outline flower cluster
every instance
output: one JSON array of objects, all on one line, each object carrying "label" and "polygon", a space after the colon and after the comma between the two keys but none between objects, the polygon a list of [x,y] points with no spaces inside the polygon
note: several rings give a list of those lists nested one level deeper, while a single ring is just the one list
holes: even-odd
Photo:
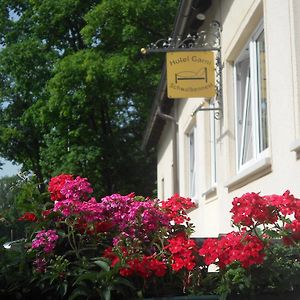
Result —
[{"label": "flower cluster", "polygon": [[55,247],[56,243],[56,242],[58,239],[59,238],[55,230],[40,230],[42,231],[38,232],[32,242],[32,249],[42,249],[45,253],[49,253],[53,251]]},{"label": "flower cluster", "polygon": [[283,240],[284,244],[288,245],[292,245],[300,241],[300,221],[297,219],[296,219],[291,222],[286,224],[285,223],[284,229],[286,232],[284,236],[283,235]]},{"label": "flower cluster", "polygon": [[126,262],[127,266],[123,268],[120,269],[120,275],[121,275],[125,277],[136,275],[136,276],[140,276],[143,278],[148,278],[152,276],[162,277],[166,275],[167,269],[167,264],[157,259],[153,256],[149,256],[143,255],[140,257],[131,259]]},{"label": "flower cluster", "polygon": [[87,200],[89,195],[93,192],[93,190],[90,184],[87,180],[87,178],[82,178],[78,176],[73,180],[66,180],[60,191],[64,198],[70,200],[75,201],[79,201],[82,199]]},{"label": "flower cluster", "polygon": [[[36,252],[36,258],[33,264],[38,274],[46,274],[48,270],[58,269],[56,256],[63,252],[62,247],[66,249],[64,259],[68,259],[68,266],[72,266],[71,260],[86,260],[87,253],[92,262],[97,259],[106,261],[116,274],[129,280],[140,278],[151,280],[156,277],[172,278],[172,276],[180,272],[182,279],[182,284],[185,288],[190,281],[191,273],[196,271],[199,260],[199,255],[195,242],[189,238],[192,228],[187,215],[187,210],[195,206],[190,199],[175,195],[165,201],[140,197],[136,197],[134,193],[126,195],[115,194],[98,199],[90,196],[93,190],[87,179],[67,174],[63,174],[51,179],[48,188],[54,207],[41,212],[41,220],[44,227],[38,232],[33,240],[31,249]],[[59,229],[57,233],[53,228]]]},{"label": "flower cluster", "polygon": [[263,197],[256,193],[245,193],[242,197],[238,198],[238,197],[234,198],[233,202],[233,206],[230,213],[234,213],[232,219],[234,224],[238,225],[249,226],[253,225],[257,223],[263,224],[264,223],[266,224],[275,222],[277,219],[276,210],[274,206],[270,205],[270,202]]},{"label": "flower cluster", "polygon": [[220,268],[224,268],[237,260],[245,268],[255,264],[261,264],[264,259],[264,244],[257,236],[253,236],[248,234],[244,232],[232,232],[219,239],[207,239],[204,243],[203,247],[199,251],[200,255],[204,256],[204,260],[206,264],[218,264]]},{"label": "flower cluster", "polygon": [[162,201],[161,205],[163,210],[166,212],[167,216],[177,224],[181,224],[185,221],[190,221],[190,219],[187,215],[186,211],[190,209],[195,207],[195,203],[192,202],[190,198],[187,198],[181,197],[177,194],[174,194],[173,196],[166,201]]},{"label": "flower cluster", "polygon": [[197,249],[196,243],[192,240],[188,238],[182,233],[181,233],[167,240],[169,244],[164,248],[170,251],[171,255],[172,262],[171,266],[174,271],[178,271],[184,268],[190,271],[194,269],[196,265],[196,254],[195,252]]},{"label": "flower cluster", "polygon": [[282,195],[272,195],[262,196],[256,193],[246,193],[240,197],[236,197],[233,201],[233,206],[231,210],[233,223],[236,225],[246,226],[247,227],[262,224],[273,224],[277,222],[282,220],[282,217],[292,217],[300,220],[300,201],[292,195],[287,191]]},{"label": "flower cluster", "polygon": [[[199,253],[204,257],[206,264],[218,264],[220,268],[224,268],[237,260],[245,268],[255,264],[262,264],[270,243],[271,236],[281,237],[284,244],[292,244],[300,239],[300,223],[299,219],[300,213],[300,200],[291,195],[288,190],[282,195],[272,195],[262,196],[256,193],[247,193],[239,197],[234,198],[231,211],[233,224],[237,226],[241,230],[238,232],[232,232],[218,239],[207,239]],[[293,221],[286,217],[293,217]]]},{"label": "flower cluster", "polygon": [[[32,241],[30,251],[36,255],[32,263],[35,276],[41,276],[42,283],[52,276],[60,282],[62,278],[68,281],[68,289],[74,289],[78,286],[85,285],[82,281],[95,280],[94,284],[101,285],[117,281],[120,277],[122,282],[126,282],[126,287],[134,285],[136,291],[142,291],[143,296],[153,297],[153,292],[161,282],[160,288],[175,285],[180,287],[181,294],[190,289],[201,290],[209,278],[208,267],[213,264],[219,267],[218,277],[221,284],[228,284],[227,292],[231,293],[235,284],[239,287],[256,278],[263,267],[272,267],[273,261],[280,262],[280,268],[274,267],[274,275],[282,266],[281,253],[273,247],[280,244],[290,250],[298,247],[292,256],[286,256],[288,262],[285,269],[285,274],[296,264],[300,265],[299,249],[300,237],[300,201],[287,191],[282,195],[261,195],[257,193],[247,193],[234,199],[232,203],[232,222],[236,230],[216,238],[207,238],[200,248],[190,236],[193,230],[187,211],[195,207],[191,199],[182,197],[177,194],[165,200],[138,197],[133,193],[126,195],[115,194],[98,199],[92,196],[93,190],[87,179],[67,174],[63,174],[51,179],[48,188],[52,202],[52,207],[42,211],[40,216],[27,211],[19,220],[33,222],[32,226],[41,226]],[[274,287],[273,281],[266,281],[261,285]],[[279,253],[276,259],[272,259],[275,253]],[[102,274],[106,270],[109,274]],[[215,278],[211,282],[216,283]]]}]

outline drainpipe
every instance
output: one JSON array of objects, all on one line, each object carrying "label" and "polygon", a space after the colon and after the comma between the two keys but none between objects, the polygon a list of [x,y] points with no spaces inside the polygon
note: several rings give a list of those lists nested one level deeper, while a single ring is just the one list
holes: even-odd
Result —
[{"label": "drainpipe", "polygon": [[158,105],[157,114],[160,118],[172,123],[173,139],[173,160],[172,164],[173,174],[173,194],[178,193],[179,193],[179,189],[178,170],[178,144],[177,140],[178,126],[177,120],[173,116],[166,114],[162,113],[160,108]]}]

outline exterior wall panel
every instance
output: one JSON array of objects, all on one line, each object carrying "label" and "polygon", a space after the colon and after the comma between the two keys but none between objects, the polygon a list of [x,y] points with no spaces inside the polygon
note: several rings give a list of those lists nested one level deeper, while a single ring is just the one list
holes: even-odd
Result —
[{"label": "exterior wall panel", "polygon": [[[208,150],[209,141],[208,112],[198,112],[192,119],[191,115],[204,99],[174,100],[177,113],[178,127],[179,193],[183,196],[188,196],[187,189],[187,175],[186,166],[187,160],[185,139],[187,130],[192,123],[197,129],[197,147],[198,151],[197,164],[197,199],[198,207],[189,213],[196,228],[195,236],[204,237],[213,236],[230,231],[230,209],[233,198],[248,192],[261,192],[261,194],[281,194],[288,189],[296,196],[300,198],[300,153],[300,100],[299,96],[300,78],[300,1],[264,0],[245,1],[241,0],[223,0],[214,2],[207,14],[207,20],[217,19],[222,24],[222,57],[224,66],[223,73],[223,98],[224,104],[223,119],[217,122],[217,183],[214,189],[210,189],[207,178],[209,173]],[[252,33],[261,21],[263,22],[266,48],[266,65],[268,112],[269,149],[265,157],[243,173],[238,173],[236,168],[235,127],[235,111],[233,77],[233,62],[249,39]],[[158,146],[158,180],[164,175],[166,187],[171,181],[171,176],[172,154],[171,148],[172,135],[168,124],[164,129],[161,140]],[[168,186],[164,192],[170,196],[173,191]]]}]

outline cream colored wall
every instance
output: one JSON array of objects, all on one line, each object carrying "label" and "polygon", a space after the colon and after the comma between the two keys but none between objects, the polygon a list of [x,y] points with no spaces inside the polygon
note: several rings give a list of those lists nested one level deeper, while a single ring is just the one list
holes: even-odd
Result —
[{"label": "cream colored wall", "polygon": [[158,198],[163,200],[173,195],[174,191],[173,182],[173,144],[172,125],[171,121],[167,121],[161,136],[157,149],[158,149],[157,172],[157,180]]},{"label": "cream colored wall", "polygon": [[[300,79],[300,0],[251,0],[222,0],[214,1],[214,5],[210,10],[210,14],[207,19],[218,19],[222,25],[222,57],[224,65],[223,75],[224,113],[223,119],[218,123],[217,166],[217,184],[215,193],[205,193],[210,187],[207,178],[209,167],[208,156],[209,143],[208,112],[198,112],[192,119],[191,114],[201,103],[202,99],[175,100],[178,120],[178,142],[180,195],[187,196],[187,185],[186,132],[191,124],[196,124],[197,130],[197,148],[199,152],[197,159],[197,165],[199,169],[197,180],[197,194],[198,208],[189,213],[196,228],[195,236],[207,237],[230,231],[230,209],[233,198],[247,192],[258,192],[262,194],[283,193],[287,188],[300,199],[300,158],[300,136],[300,101],[299,97]],[[233,80],[232,63],[247,41],[262,18],[264,24],[266,47],[268,112],[269,124],[270,146],[267,155],[241,174],[236,172]],[[173,139],[166,126],[163,135],[164,143],[160,142],[159,151],[158,176],[167,170],[171,162],[169,145],[167,141]]]}]

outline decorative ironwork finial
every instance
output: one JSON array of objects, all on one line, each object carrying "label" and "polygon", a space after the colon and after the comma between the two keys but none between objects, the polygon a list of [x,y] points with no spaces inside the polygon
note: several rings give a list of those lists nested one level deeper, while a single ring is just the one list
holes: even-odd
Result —
[{"label": "decorative ironwork finial", "polygon": [[160,39],[144,48],[140,49],[142,54],[147,54],[157,52],[184,51],[187,50],[191,51],[194,50],[212,51],[216,51],[220,50],[220,33],[221,29],[219,21],[212,21],[205,30],[200,31],[195,34],[187,34],[185,37],[181,36],[169,37],[165,39]]}]

